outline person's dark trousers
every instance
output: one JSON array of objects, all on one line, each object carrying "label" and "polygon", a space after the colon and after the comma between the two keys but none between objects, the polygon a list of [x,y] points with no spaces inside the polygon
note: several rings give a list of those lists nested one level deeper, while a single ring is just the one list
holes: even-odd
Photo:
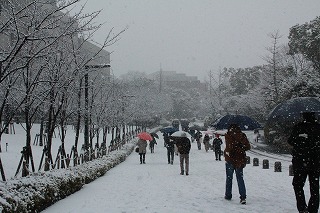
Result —
[{"label": "person's dark trousers", "polygon": [[[303,211],[307,209],[309,213],[318,213],[319,205],[319,173],[315,171],[295,170],[294,171],[294,175],[292,184],[295,192],[296,199],[296,203],[298,211]],[[310,197],[309,202],[307,207],[305,197],[303,186],[304,187],[307,177],[308,175],[309,177],[310,191]]]},{"label": "person's dark trousers", "polygon": [[243,177],[243,168],[234,168],[232,164],[230,162],[226,162],[226,183],[225,198],[227,199],[231,199],[232,197],[232,187],[233,177],[234,171],[236,174],[236,178],[237,180],[240,197],[240,199],[246,199],[246,189]]},{"label": "person's dark trousers", "polygon": [[201,144],[200,140],[197,140],[198,151],[199,150],[201,150]]},{"label": "person's dark trousers", "polygon": [[215,150],[215,154],[216,160],[222,161],[221,160],[221,150],[216,148]]},{"label": "person's dark trousers", "polygon": [[174,156],[174,148],[167,148],[167,154],[168,160],[168,164],[171,164],[169,163],[173,164]]},{"label": "person's dark trousers", "polygon": [[140,164],[145,163],[145,153],[139,153],[140,157]]}]

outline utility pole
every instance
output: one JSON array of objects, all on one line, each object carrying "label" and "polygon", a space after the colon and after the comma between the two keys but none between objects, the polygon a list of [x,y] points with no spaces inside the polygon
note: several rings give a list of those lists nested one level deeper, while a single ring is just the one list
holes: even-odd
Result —
[{"label": "utility pole", "polygon": [[163,92],[162,91],[162,67],[160,63],[160,68],[159,79],[160,83],[159,84],[159,93]]},{"label": "utility pole", "polygon": [[209,85],[209,90],[210,96],[211,98],[212,92],[212,72],[210,69],[209,76],[210,74]]},{"label": "utility pole", "polygon": [[110,67],[110,64],[100,64],[96,65],[85,65],[85,69],[86,71],[84,76],[85,84],[85,89],[84,87],[85,93],[85,106],[84,125],[84,150],[85,148],[84,160],[87,161],[90,159],[89,144],[89,125],[90,127],[89,120],[89,71],[94,71],[92,70],[103,68]]}]

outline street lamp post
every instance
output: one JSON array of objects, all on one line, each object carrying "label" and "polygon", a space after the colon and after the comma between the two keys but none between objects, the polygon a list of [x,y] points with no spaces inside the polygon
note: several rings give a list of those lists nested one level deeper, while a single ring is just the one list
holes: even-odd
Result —
[{"label": "street lamp post", "polygon": [[95,65],[85,65],[86,72],[84,76],[85,80],[85,107],[84,124],[84,147],[85,151],[84,156],[84,160],[87,161],[89,160],[89,75],[88,73],[89,69],[97,69],[110,67],[110,64],[97,64]]}]

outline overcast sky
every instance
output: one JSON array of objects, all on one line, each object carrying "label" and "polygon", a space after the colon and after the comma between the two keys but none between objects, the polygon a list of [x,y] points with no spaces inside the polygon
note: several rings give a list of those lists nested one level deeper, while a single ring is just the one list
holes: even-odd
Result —
[{"label": "overcast sky", "polygon": [[[175,71],[193,76],[198,76],[199,80],[204,80],[210,70],[216,71],[224,67],[244,68],[264,64],[262,57],[267,54],[266,48],[272,44],[269,34],[278,30],[282,36],[281,42],[286,44],[290,27],[310,21],[320,15],[320,0],[88,0],[85,13],[103,9],[96,23],[105,23],[101,30],[93,37],[95,41],[102,42],[110,29],[114,27],[114,32],[118,32],[127,27],[129,28],[121,35],[121,40],[106,50],[112,52],[111,59],[112,71],[117,76],[130,71],[138,71],[150,73],[160,70],[160,65],[164,71]],[[82,0],[82,5],[87,1]]]}]

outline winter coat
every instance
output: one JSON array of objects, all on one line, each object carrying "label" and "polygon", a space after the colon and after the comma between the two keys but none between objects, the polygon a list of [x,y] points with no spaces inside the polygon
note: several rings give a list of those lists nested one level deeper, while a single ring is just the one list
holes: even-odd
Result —
[{"label": "winter coat", "polygon": [[225,135],[225,139],[226,147],[224,151],[224,153],[225,161],[230,162],[231,162],[234,167],[237,168],[241,168],[245,167],[246,163],[246,158],[245,151],[250,150],[250,144],[245,134],[246,133],[241,132],[240,128],[236,129],[231,127]]},{"label": "winter coat", "polygon": [[288,143],[293,146],[292,153],[293,158],[292,159],[293,166],[294,170],[299,169],[317,170],[320,174],[320,125],[316,122],[302,122],[294,126],[291,134],[288,139]]},{"label": "winter coat", "polygon": [[178,149],[178,152],[181,154],[189,154],[190,152],[191,147],[191,143],[189,139],[186,137],[182,137],[177,140],[176,141],[176,145]]},{"label": "winter coat", "polygon": [[213,141],[213,145],[212,143],[214,150],[221,150],[221,146],[223,142],[222,141],[220,138],[214,138]]},{"label": "winter coat", "polygon": [[152,138],[154,139],[149,142],[150,147],[152,147],[156,144],[157,144],[156,140],[153,136]]},{"label": "winter coat", "polygon": [[169,137],[166,143],[166,148],[169,149],[174,149],[174,145],[175,141],[171,138]]},{"label": "winter coat", "polygon": [[145,140],[139,139],[137,143],[137,145],[139,148],[139,154],[142,153],[146,153],[147,141]]},{"label": "winter coat", "polygon": [[199,131],[195,133],[195,138],[198,142],[202,136],[202,133]]},{"label": "winter coat", "polygon": [[205,135],[203,139],[203,143],[209,143],[210,139],[209,135]]}]

